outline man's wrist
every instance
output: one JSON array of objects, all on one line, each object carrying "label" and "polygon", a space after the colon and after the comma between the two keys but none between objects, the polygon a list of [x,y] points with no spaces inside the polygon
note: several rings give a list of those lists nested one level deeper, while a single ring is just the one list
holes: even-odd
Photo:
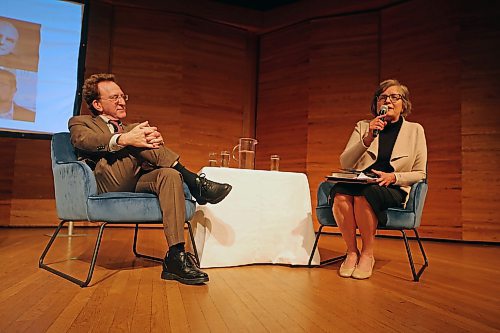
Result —
[{"label": "man's wrist", "polygon": [[123,134],[119,134],[116,140],[117,145],[121,146],[125,146],[125,144],[123,142]]}]

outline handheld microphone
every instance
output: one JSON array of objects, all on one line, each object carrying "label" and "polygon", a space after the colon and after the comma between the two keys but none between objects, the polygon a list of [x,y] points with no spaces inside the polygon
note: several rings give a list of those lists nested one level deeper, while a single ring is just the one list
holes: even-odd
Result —
[{"label": "handheld microphone", "polygon": [[[389,108],[385,105],[382,105],[379,111],[379,115],[385,115],[387,113],[388,109]],[[373,137],[376,138],[379,134],[380,130],[376,129],[373,132]],[[383,118],[379,118],[383,121],[385,121],[385,117],[381,117]]]}]

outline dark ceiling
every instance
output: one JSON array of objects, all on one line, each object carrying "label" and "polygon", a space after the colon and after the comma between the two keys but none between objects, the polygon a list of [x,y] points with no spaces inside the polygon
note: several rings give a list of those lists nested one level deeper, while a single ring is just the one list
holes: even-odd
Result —
[{"label": "dark ceiling", "polygon": [[217,2],[228,4],[232,5],[256,10],[265,11],[273,9],[277,7],[296,2],[301,0],[213,0]]}]

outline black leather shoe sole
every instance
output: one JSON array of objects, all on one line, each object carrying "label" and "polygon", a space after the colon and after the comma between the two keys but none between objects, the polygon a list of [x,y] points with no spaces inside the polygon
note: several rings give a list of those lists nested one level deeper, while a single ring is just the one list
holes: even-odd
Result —
[{"label": "black leather shoe sole", "polygon": [[193,285],[202,284],[209,281],[208,275],[207,277],[194,278],[190,279],[181,277],[175,274],[167,272],[168,271],[162,271],[161,278],[165,280],[175,280],[181,283],[189,285]]}]

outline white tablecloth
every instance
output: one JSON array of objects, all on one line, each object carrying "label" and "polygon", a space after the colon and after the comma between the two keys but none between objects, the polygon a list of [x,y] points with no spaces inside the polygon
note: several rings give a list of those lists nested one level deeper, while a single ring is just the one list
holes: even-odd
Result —
[{"label": "white tablecloth", "polygon": [[[195,240],[199,253],[202,268],[234,266],[257,263],[307,265],[315,237],[312,221],[310,193],[307,177],[300,173],[209,167],[205,167],[199,172],[206,173],[207,179],[231,184],[233,188],[229,195],[219,204],[199,206],[192,221],[195,229]],[[319,264],[320,258],[316,250],[312,264]]]}]

